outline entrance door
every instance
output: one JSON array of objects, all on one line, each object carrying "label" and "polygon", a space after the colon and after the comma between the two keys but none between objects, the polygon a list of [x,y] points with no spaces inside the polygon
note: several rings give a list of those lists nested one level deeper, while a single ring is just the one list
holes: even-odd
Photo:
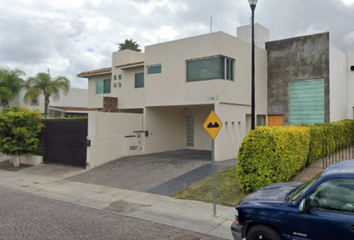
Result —
[{"label": "entrance door", "polygon": [[194,148],[194,116],[192,115],[187,115],[186,118],[186,147],[189,148]]}]

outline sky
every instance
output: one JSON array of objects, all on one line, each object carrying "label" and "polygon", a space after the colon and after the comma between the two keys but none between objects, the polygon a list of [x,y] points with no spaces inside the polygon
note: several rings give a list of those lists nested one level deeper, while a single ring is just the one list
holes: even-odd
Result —
[{"label": "sky", "polygon": [[[250,24],[250,8],[247,0],[0,0],[0,67],[13,69],[17,68],[26,72],[26,77],[34,76],[39,72],[50,72],[52,76],[64,75],[70,79],[72,87],[81,88],[87,88],[87,79],[77,78],[76,75],[81,72],[111,66],[112,51],[118,51],[118,44],[127,39],[136,40],[141,46],[142,50],[148,45],[203,34],[210,32],[210,17],[213,17],[213,31],[221,31],[236,36],[236,27]],[[329,31],[332,43],[343,51],[349,46],[354,45],[354,0],[259,0],[256,9],[256,22],[270,29],[270,40],[274,40]]]}]

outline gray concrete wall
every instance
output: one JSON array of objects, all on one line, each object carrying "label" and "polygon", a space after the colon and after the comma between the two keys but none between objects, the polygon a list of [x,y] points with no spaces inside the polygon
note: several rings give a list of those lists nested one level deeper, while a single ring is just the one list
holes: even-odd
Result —
[{"label": "gray concrete wall", "polygon": [[284,124],[289,125],[289,82],[314,79],[324,79],[325,95],[325,122],[330,122],[329,100],[329,45],[329,32],[324,33],[270,42],[266,42],[266,49],[268,52],[268,115],[284,115]]}]

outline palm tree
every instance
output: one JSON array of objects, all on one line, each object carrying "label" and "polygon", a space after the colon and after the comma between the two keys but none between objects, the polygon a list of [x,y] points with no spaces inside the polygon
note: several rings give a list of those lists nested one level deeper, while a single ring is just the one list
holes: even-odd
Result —
[{"label": "palm tree", "polygon": [[132,40],[133,39],[126,39],[124,43],[120,43],[119,46],[119,51],[123,50],[128,49],[140,52],[141,51],[140,46],[137,42]]},{"label": "palm tree", "polygon": [[0,98],[4,104],[4,108],[9,108],[9,102],[15,98],[19,93],[20,92],[22,87],[23,87],[24,81],[24,80],[20,77],[25,75],[26,74],[22,71],[18,69],[11,70],[3,68],[1,68],[0,71]]},{"label": "palm tree", "polygon": [[69,79],[63,76],[59,76],[52,78],[49,74],[45,73],[38,73],[35,77],[31,77],[27,79],[25,86],[27,91],[24,97],[24,102],[30,102],[34,98],[42,94],[44,95],[44,103],[45,107],[44,114],[47,119],[48,108],[50,101],[51,96],[54,101],[59,100],[61,92],[65,95],[69,94],[70,87],[70,83]]}]

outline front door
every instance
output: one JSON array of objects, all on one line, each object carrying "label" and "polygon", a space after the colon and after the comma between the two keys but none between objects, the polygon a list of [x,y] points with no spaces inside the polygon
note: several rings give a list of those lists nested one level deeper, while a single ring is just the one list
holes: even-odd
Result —
[{"label": "front door", "polygon": [[192,115],[187,115],[186,120],[186,147],[189,148],[194,148],[194,116]]}]

